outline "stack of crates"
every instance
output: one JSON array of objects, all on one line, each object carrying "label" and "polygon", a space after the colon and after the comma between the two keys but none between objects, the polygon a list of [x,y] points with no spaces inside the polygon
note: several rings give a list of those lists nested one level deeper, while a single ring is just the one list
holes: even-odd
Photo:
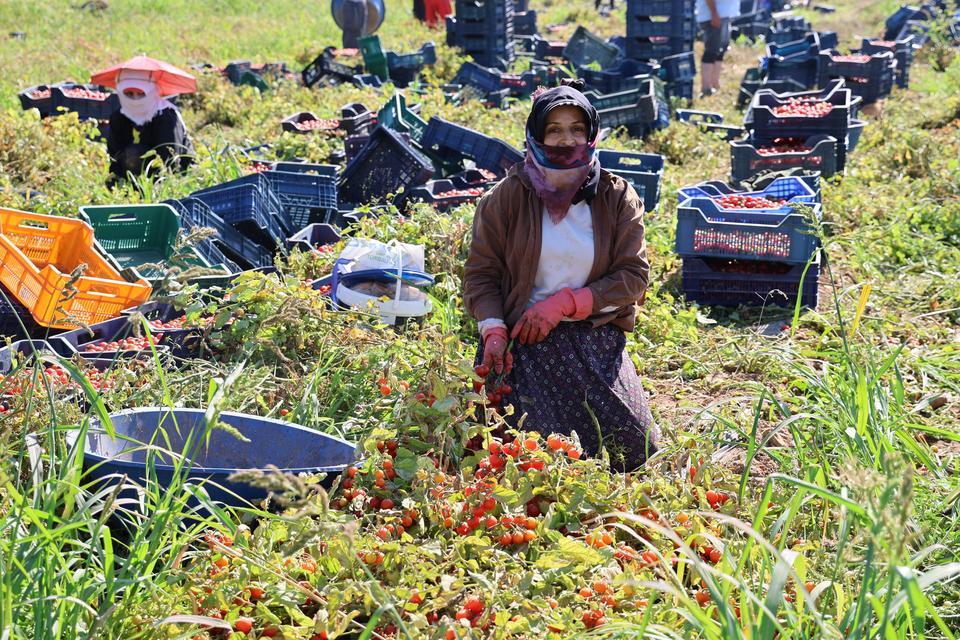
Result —
[{"label": "stack of crates", "polygon": [[625,49],[628,57],[640,60],[654,59],[660,60],[669,56],[692,52],[697,30],[695,11],[695,0],[628,0],[626,14],[626,38]]},{"label": "stack of crates", "polygon": [[[778,139],[801,139],[808,140],[815,136],[830,136],[837,141],[835,172],[844,171],[847,153],[855,146],[854,134],[855,124],[857,137],[862,124],[855,120],[861,99],[855,96],[840,82],[835,82],[828,88],[816,91],[786,94],[778,94],[766,89],[760,90],[754,95],[745,119],[745,128],[751,132],[750,141],[757,146],[769,144]],[[789,106],[797,103],[825,107],[823,115],[818,117],[808,114],[796,112]]]},{"label": "stack of crates", "polygon": [[[821,205],[817,202],[819,195],[805,180],[797,177],[777,178],[761,191],[738,192],[724,184],[706,183],[680,189],[675,251],[682,257],[682,288],[687,301],[710,306],[767,305],[794,306],[798,301],[803,306],[816,308],[819,273],[818,240],[814,230],[821,217]],[[730,197],[763,198],[774,202],[767,208],[746,208],[752,204]]]},{"label": "stack of crates", "polygon": [[824,87],[834,80],[843,79],[853,94],[861,97],[864,104],[870,104],[887,96],[892,91],[897,65],[893,52],[889,51],[874,54],[854,53],[844,56],[828,51],[820,52],[819,75],[819,86]]},{"label": "stack of crates", "polygon": [[482,66],[506,69],[515,59],[514,0],[485,0],[476,2],[471,0],[455,0],[455,17],[447,17],[447,45],[458,47]]}]

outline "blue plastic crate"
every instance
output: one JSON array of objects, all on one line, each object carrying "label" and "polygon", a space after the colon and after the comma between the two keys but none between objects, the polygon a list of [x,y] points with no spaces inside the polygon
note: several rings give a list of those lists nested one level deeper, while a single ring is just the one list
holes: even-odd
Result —
[{"label": "blue plastic crate", "polygon": [[[758,191],[740,191],[722,183],[703,183],[680,188],[678,192],[678,198],[680,202],[695,198],[707,198],[716,199],[733,193],[749,197],[766,198],[777,201],[784,200],[790,203],[816,204],[819,200],[819,191],[815,191],[803,179],[793,176],[775,178],[767,187]],[[761,210],[753,209],[749,211],[770,213],[777,212],[786,213],[792,211],[788,204],[778,208]]]},{"label": "blue plastic crate", "polygon": [[870,55],[889,51],[893,53],[897,61],[896,76],[896,83],[899,88],[906,88],[909,84],[909,71],[912,65],[914,57],[914,46],[916,38],[912,35],[900,40],[892,41],[889,45],[877,38],[864,38],[860,49],[862,53]]},{"label": "blue plastic crate", "polygon": [[621,57],[620,49],[616,46],[606,42],[601,38],[591,33],[580,24],[571,37],[563,51],[563,56],[576,67],[584,67],[594,63],[598,63],[602,69],[611,66]]},{"label": "blue plastic crate", "polygon": [[[63,110],[77,113],[80,120],[94,119],[99,120],[108,120],[115,111],[119,109],[119,99],[116,93],[110,88],[98,85],[66,82],[51,87],[53,113]],[[72,97],[67,93],[76,89],[83,89],[108,95],[103,99],[95,99],[83,97]]]},{"label": "blue plastic crate", "polygon": [[[829,113],[822,117],[816,118],[800,116],[774,115],[774,108],[788,103],[790,96],[781,96],[760,89],[754,96],[746,120],[746,127],[754,131],[757,138],[770,139],[781,137],[807,137],[819,134],[831,135],[838,140],[845,140],[851,115],[852,93],[847,89],[833,89],[816,98],[830,103],[832,107]],[[814,97],[816,93],[796,95]]]},{"label": "blue plastic crate", "polygon": [[502,140],[490,137],[469,128],[449,122],[434,116],[429,122],[423,140],[424,149],[439,153],[449,151],[472,159],[477,167],[491,171],[502,178],[515,163],[523,161],[523,154]]},{"label": "blue plastic crate", "polygon": [[811,89],[817,86],[820,76],[820,68],[818,59],[799,59],[765,58],[762,63],[766,70],[766,82],[779,81],[787,81],[803,89]]},{"label": "blue plastic crate", "polygon": [[511,0],[488,0],[481,2],[458,0],[455,4],[455,14],[457,18],[462,20],[481,21],[493,19],[502,19],[514,14],[514,7]]},{"label": "blue plastic crate", "polygon": [[587,86],[598,91],[602,94],[611,94],[638,88],[649,76],[659,76],[661,68],[655,61],[643,62],[630,59],[623,59],[620,63],[609,69],[599,71],[586,68],[577,69],[577,75],[585,82]]},{"label": "blue plastic crate", "polygon": [[217,236],[213,241],[217,248],[239,266],[249,269],[273,265],[273,252],[242,233],[229,224],[225,223],[204,201],[196,198],[169,199],[163,202],[173,207],[181,217],[181,222],[186,230],[191,231],[196,227],[205,227],[215,229]]},{"label": "blue plastic crate", "polygon": [[696,36],[698,25],[692,17],[683,19],[672,17],[664,19],[653,16],[633,16],[627,15],[626,34],[629,38],[654,38],[667,37],[692,39]]},{"label": "blue plastic crate", "polygon": [[821,53],[819,81],[822,87],[834,80],[842,79],[854,95],[861,97],[865,104],[871,103],[888,95],[892,91],[897,64],[894,53],[889,51],[870,55],[868,61],[862,63],[843,60],[839,60],[830,52]]},{"label": "blue plastic crate", "polygon": [[29,310],[19,302],[20,301],[4,288],[0,286],[0,344],[4,343],[2,338],[21,339],[42,335],[50,331],[35,322]]},{"label": "blue plastic crate", "polygon": [[625,39],[625,50],[628,57],[641,60],[652,59],[661,60],[670,56],[686,53],[693,50],[693,38],[670,37],[666,38],[629,37]]},{"label": "blue plastic crate", "polygon": [[501,73],[496,70],[483,67],[474,62],[467,61],[459,69],[453,80],[453,84],[473,86],[485,93],[498,91],[502,88],[501,77]]},{"label": "blue plastic crate", "polygon": [[628,17],[637,16],[668,16],[680,18],[691,19],[695,19],[695,10],[696,4],[695,0],[628,0],[626,9]]},{"label": "blue plastic crate", "polygon": [[799,296],[801,306],[813,309],[817,308],[820,267],[819,257],[810,264],[787,264],[774,262],[729,260],[713,258],[684,258],[681,273],[683,294],[688,302],[711,306],[766,306],[775,305],[790,308],[795,306]]},{"label": "blue plastic crate", "polygon": [[259,244],[272,249],[282,246],[287,234],[277,221],[281,214],[281,208],[275,197],[271,198],[258,186],[247,183],[195,192],[190,197],[200,199],[227,223],[240,231]]},{"label": "blue plastic crate", "polygon": [[597,110],[600,116],[600,121],[604,127],[615,127],[654,122],[658,115],[657,79],[647,76],[637,88],[612,94],[603,95],[588,90],[584,94]]},{"label": "blue plastic crate", "polygon": [[893,40],[898,36],[908,21],[925,19],[925,15],[918,7],[914,6],[905,5],[901,7],[885,21],[886,30],[884,40]]},{"label": "blue plastic crate", "polygon": [[731,176],[734,181],[739,182],[747,180],[763,172],[802,169],[819,172],[823,177],[829,177],[837,173],[837,139],[827,135],[817,135],[799,139],[802,145],[810,149],[806,151],[798,151],[762,154],[757,150],[773,142],[754,139],[731,141]]},{"label": "blue plastic crate", "polygon": [[646,211],[652,211],[656,209],[659,203],[662,178],[665,164],[663,156],[656,154],[598,149],[597,158],[602,168],[630,182],[642,200]]},{"label": "blue plastic crate", "polygon": [[[20,366],[28,364],[32,365],[32,357],[38,353],[46,353],[52,355],[55,353],[49,344],[43,340],[31,340],[23,339],[14,341],[8,346],[0,347],[0,376],[8,375],[14,368],[16,360],[16,366]],[[4,393],[4,389],[0,385],[0,394]]]},{"label": "blue plastic crate", "polygon": [[665,57],[659,61],[663,71],[663,78],[667,83],[693,81],[696,76],[695,54],[691,51]]},{"label": "blue plastic crate", "polygon": [[531,36],[537,34],[537,14],[536,10],[529,10],[521,12],[514,13],[514,34],[517,36]]},{"label": "blue plastic crate", "polygon": [[[458,186],[451,179],[430,180],[424,185],[417,187],[411,191],[411,200],[419,200],[432,205],[439,211],[445,211],[462,204],[475,201],[483,195],[481,187],[468,187]],[[448,195],[452,192],[462,192],[472,188],[480,190],[476,193],[458,193],[454,195]]]},{"label": "blue plastic crate", "polygon": [[289,172],[276,170],[260,172],[268,181],[273,191],[277,195],[281,205],[292,224],[292,228],[296,230],[328,217],[330,211],[337,211],[337,198],[336,175],[305,173],[307,172]]},{"label": "blue plastic crate", "polygon": [[541,60],[546,60],[554,58],[562,58],[566,43],[561,41],[553,41],[538,37],[535,37],[534,41],[535,45],[535,58]]},{"label": "blue plastic crate", "polygon": [[[682,257],[712,257],[757,260],[775,260],[791,263],[806,263],[820,245],[810,220],[803,213],[766,213],[753,210],[725,210],[719,207],[715,201],[709,198],[693,198],[680,204],[677,213],[676,252]],[[819,205],[814,205],[814,216],[819,210]]]},{"label": "blue plastic crate", "polygon": [[297,248],[304,252],[314,251],[319,246],[324,246],[335,244],[340,241],[341,235],[338,229],[334,226],[330,224],[320,223],[314,223],[305,227],[286,240],[289,251]]},{"label": "blue plastic crate", "polygon": [[766,46],[766,56],[770,58],[781,58],[796,61],[807,59],[816,59],[820,52],[820,46],[819,35],[815,32],[809,32],[801,39],[785,43],[771,43]]},{"label": "blue plastic crate", "polygon": [[401,135],[382,126],[378,126],[372,133],[368,142],[360,152],[347,166],[338,183],[339,201],[356,205],[374,202],[391,194],[396,194],[402,189],[408,192],[414,186],[422,184],[433,176],[433,168],[431,162],[409,143],[404,140]]},{"label": "blue plastic crate", "polygon": [[428,42],[420,47],[419,52],[408,54],[400,54],[390,51],[386,52],[388,68],[392,73],[394,70],[404,68],[421,70],[424,66],[436,64],[436,52],[434,42]]},{"label": "blue plastic crate", "polygon": [[267,177],[265,172],[256,172],[194,192],[192,195],[201,194],[241,185],[253,185],[262,193],[263,207],[271,216],[282,231],[289,232],[293,230],[293,224],[283,207],[278,194],[274,190],[273,183]]}]

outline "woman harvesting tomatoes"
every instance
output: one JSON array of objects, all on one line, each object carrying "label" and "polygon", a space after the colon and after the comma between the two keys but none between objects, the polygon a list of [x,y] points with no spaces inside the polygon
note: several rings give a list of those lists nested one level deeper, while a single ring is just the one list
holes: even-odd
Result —
[{"label": "woman harvesting tomatoes", "polygon": [[508,391],[502,404],[515,406],[513,421],[526,414],[523,426],[546,434],[576,432],[586,452],[595,456],[602,446],[610,455],[613,467],[620,470],[638,469],[656,450],[656,432],[642,385],[625,348],[625,333],[634,330],[637,305],[642,302],[648,282],[642,203],[630,184],[601,169],[594,155],[600,128],[599,115],[574,82],[536,94],[526,127],[527,157],[478,203],[464,281],[465,306],[476,319],[482,338],[477,359],[496,374],[504,374]]}]

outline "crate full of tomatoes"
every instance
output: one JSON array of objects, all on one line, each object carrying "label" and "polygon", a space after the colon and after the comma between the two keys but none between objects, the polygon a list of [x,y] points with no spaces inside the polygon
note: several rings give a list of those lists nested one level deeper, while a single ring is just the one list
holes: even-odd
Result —
[{"label": "crate full of tomatoes", "polygon": [[80,120],[95,119],[99,121],[108,120],[115,111],[119,109],[119,99],[116,93],[111,89],[100,85],[66,82],[51,87],[53,113],[60,111],[76,112]]}]

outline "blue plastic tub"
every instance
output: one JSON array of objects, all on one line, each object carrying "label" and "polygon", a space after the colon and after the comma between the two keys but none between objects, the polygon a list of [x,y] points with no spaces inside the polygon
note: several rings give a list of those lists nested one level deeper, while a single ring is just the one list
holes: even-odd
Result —
[{"label": "blue plastic tub", "polygon": [[[677,215],[676,252],[682,257],[712,257],[755,260],[775,260],[788,263],[805,263],[819,246],[819,241],[805,215],[798,213],[765,213],[752,210],[722,210],[711,198],[693,198],[679,205]],[[818,215],[819,205],[814,205],[814,215]]]},{"label": "blue plastic tub", "polygon": [[[116,438],[111,437],[97,418],[93,418],[82,445],[85,473],[89,481],[114,486],[126,477],[130,482],[141,485],[147,481],[148,456],[153,458],[156,479],[161,487],[170,486],[174,475],[174,456],[185,455],[192,464],[186,472],[187,481],[202,484],[212,500],[231,506],[243,506],[261,501],[268,496],[266,491],[247,483],[228,480],[236,472],[260,470],[268,474],[273,466],[283,473],[327,474],[320,484],[329,489],[338,475],[357,460],[355,444],[289,422],[230,412],[219,413],[219,421],[241,433],[246,442],[224,428],[208,428],[204,410],[149,407],[122,411],[109,415]],[[71,445],[77,444],[79,431],[71,431],[66,434]],[[148,454],[147,444],[157,447]]]}]

